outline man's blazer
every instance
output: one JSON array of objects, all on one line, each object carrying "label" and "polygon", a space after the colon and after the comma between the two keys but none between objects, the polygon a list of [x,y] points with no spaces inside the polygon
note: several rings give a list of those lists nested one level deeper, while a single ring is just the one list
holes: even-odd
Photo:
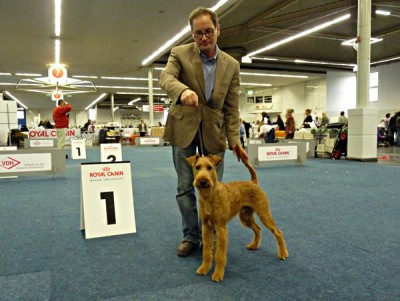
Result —
[{"label": "man's blazer", "polygon": [[[230,146],[240,143],[239,134],[239,88],[240,84],[239,69],[239,63],[225,52],[218,50],[214,88],[210,100],[206,102],[204,75],[199,50],[195,43],[178,46],[172,49],[168,62],[159,79],[159,85],[174,102],[169,110],[164,133],[164,140],[181,148],[186,148],[191,144],[201,124],[201,131],[204,147],[211,153],[225,152],[227,139]],[[180,105],[180,94],[187,89],[192,89],[198,96],[199,100],[198,107]]]}]

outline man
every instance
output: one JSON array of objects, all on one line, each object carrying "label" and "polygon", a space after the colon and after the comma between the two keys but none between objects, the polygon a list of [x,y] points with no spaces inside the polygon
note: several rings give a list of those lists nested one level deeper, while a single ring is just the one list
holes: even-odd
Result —
[{"label": "man", "polygon": [[[55,123],[55,127],[57,132],[57,148],[60,149],[64,149],[65,144],[66,130],[68,128],[69,124],[69,118],[67,114],[67,113],[71,111],[71,105],[67,102],[62,99],[61,98],[58,102],[58,106],[53,110],[53,114],[52,116]],[[66,155],[66,158],[68,158],[68,155]]]},{"label": "man", "polygon": [[143,118],[142,118],[140,123],[138,125],[138,129],[141,137],[147,136],[146,135],[147,131],[147,127],[146,123],[145,123]]},{"label": "man", "polygon": [[[173,101],[165,127],[164,140],[172,144],[173,160],[178,178],[177,200],[182,217],[183,240],[177,249],[178,256],[190,256],[199,245],[201,238],[196,200],[193,184],[193,171],[185,159],[195,154],[197,147],[200,154],[215,154],[223,158],[225,152],[227,139],[230,148],[240,161],[241,157],[247,159],[247,155],[240,143],[239,134],[239,88],[240,84],[239,71],[239,63],[227,54],[219,49],[217,45],[217,39],[220,33],[220,27],[217,15],[211,10],[201,7],[194,10],[189,17],[189,21],[194,42],[189,44],[176,47],[172,49],[166,68],[161,74],[159,81],[161,87]],[[223,159],[217,170],[218,178],[222,180],[223,166]]]}]

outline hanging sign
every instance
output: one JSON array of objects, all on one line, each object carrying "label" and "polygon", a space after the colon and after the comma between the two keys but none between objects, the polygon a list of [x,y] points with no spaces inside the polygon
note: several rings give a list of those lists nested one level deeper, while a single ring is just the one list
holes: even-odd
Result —
[{"label": "hanging sign", "polygon": [[132,233],[136,232],[132,186],[131,169],[130,161],[122,161],[124,162],[88,163],[81,163],[81,223],[80,228],[85,230],[85,235],[86,239],[108,236]]},{"label": "hanging sign", "polygon": [[122,155],[121,144],[117,143],[110,143],[108,144],[100,144],[101,152],[101,162],[111,162],[122,161]]},{"label": "hanging sign", "polygon": [[64,67],[60,65],[52,65],[48,70],[48,77],[51,83],[59,83],[63,82],[67,80],[67,69]]},{"label": "hanging sign", "polygon": [[63,99],[63,93],[59,92],[53,92],[52,95],[52,101],[54,101],[58,102],[58,100]]}]

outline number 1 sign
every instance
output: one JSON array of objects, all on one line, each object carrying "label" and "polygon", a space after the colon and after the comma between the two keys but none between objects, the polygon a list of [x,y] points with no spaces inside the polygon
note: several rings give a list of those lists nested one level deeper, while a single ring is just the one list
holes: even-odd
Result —
[{"label": "number 1 sign", "polygon": [[71,150],[72,158],[73,160],[78,159],[86,159],[86,147],[85,142],[86,144],[86,140],[85,138],[81,139],[72,138],[70,139],[71,143]]},{"label": "number 1 sign", "polygon": [[129,161],[122,161],[120,162],[86,163],[81,163],[81,230],[85,229],[85,235],[86,239],[108,236],[132,233],[136,233],[132,187],[131,166]]}]

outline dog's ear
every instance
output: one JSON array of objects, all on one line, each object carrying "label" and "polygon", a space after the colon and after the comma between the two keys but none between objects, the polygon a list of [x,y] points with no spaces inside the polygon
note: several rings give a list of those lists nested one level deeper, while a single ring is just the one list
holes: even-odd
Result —
[{"label": "dog's ear", "polygon": [[209,157],[212,163],[216,166],[218,166],[222,160],[222,158],[218,156],[210,154]]},{"label": "dog's ear", "polygon": [[192,167],[195,166],[196,163],[199,157],[199,155],[197,154],[195,155],[194,155],[190,157],[186,158],[187,161]]}]

